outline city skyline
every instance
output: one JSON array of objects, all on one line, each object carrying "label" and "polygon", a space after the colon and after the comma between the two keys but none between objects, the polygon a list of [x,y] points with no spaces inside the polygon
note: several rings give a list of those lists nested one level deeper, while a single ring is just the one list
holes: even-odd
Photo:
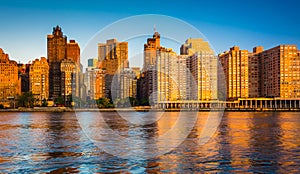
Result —
[{"label": "city skyline", "polygon": [[[235,45],[239,45],[242,49],[251,50],[253,47],[261,45],[268,49],[281,44],[293,44],[300,45],[300,34],[296,29],[300,26],[297,22],[298,17],[296,13],[297,2],[289,1],[282,3],[272,3],[267,1],[261,2],[255,1],[239,3],[237,2],[190,2],[190,5],[185,9],[182,2],[175,2],[171,3],[163,2],[158,3],[154,1],[150,2],[118,2],[119,6],[114,5],[110,2],[94,2],[90,1],[87,3],[66,1],[62,2],[51,2],[51,4],[36,2],[37,1],[17,2],[10,1],[2,3],[1,8],[3,19],[10,19],[10,21],[4,20],[5,24],[0,30],[0,46],[9,54],[11,59],[26,63],[31,60],[41,57],[46,57],[46,42],[43,36],[48,33],[48,29],[59,24],[70,37],[69,39],[75,39],[83,49],[90,38],[101,29],[110,24],[121,19],[135,15],[146,14],[160,14],[174,17],[184,21],[194,26],[202,32],[214,48],[216,53],[220,53]],[[150,27],[146,33],[153,33],[153,27]],[[128,10],[122,6],[132,7]],[[225,13],[230,10],[236,13]],[[159,23],[157,24],[158,32],[160,29]],[[113,38],[103,38],[104,41]],[[174,51],[178,53],[179,49]]]},{"label": "city skyline", "polygon": [[[1,75],[9,74],[13,75],[12,79],[2,78],[2,91],[1,95],[4,102],[11,107],[15,106],[12,100],[22,101],[22,97],[18,97],[21,91],[21,96],[32,95],[34,99],[26,106],[47,105],[47,100],[51,102],[50,106],[64,106],[94,107],[93,101],[106,102],[105,106],[98,103],[97,107],[109,106],[126,107],[137,102],[143,106],[153,104],[158,108],[205,108],[209,107],[252,108],[265,107],[269,108],[286,107],[292,108],[300,106],[299,96],[300,62],[300,53],[296,44],[290,45],[283,44],[266,50],[261,46],[254,47],[253,52],[246,50],[241,50],[237,45],[222,53],[218,54],[219,64],[215,54],[209,43],[201,38],[188,38],[180,47],[180,55],[175,52],[170,48],[164,47],[160,39],[164,37],[154,29],[153,37],[144,41],[144,65],[142,70],[129,68],[128,59],[128,42],[119,42],[115,39],[108,40],[104,43],[98,43],[98,60],[89,59],[87,71],[83,72],[84,67],[80,65],[80,47],[76,41],[71,39],[69,42],[61,27],[57,26],[53,28],[52,34],[47,34],[47,58],[41,58],[41,62],[37,59],[31,64],[19,64],[15,61],[9,59],[9,55],[1,49]],[[27,104],[19,102],[18,104],[23,106]],[[49,73],[43,72],[48,70]]]}]

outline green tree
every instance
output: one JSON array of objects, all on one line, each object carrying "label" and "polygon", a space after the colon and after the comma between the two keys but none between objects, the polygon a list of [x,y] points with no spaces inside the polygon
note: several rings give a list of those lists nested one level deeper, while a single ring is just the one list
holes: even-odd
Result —
[{"label": "green tree", "polygon": [[129,101],[131,106],[133,107],[137,105],[138,104],[137,99],[133,97],[129,97]]},{"label": "green tree", "polygon": [[42,107],[47,107],[48,105],[48,103],[46,99],[44,98],[42,101]]},{"label": "green tree", "polygon": [[64,104],[63,98],[60,96],[59,97],[55,99],[54,103],[57,104],[61,105]]},{"label": "green tree", "polygon": [[0,104],[0,109],[4,109],[4,105],[2,104]]},{"label": "green tree", "polygon": [[34,107],[35,99],[32,93],[30,92],[25,92],[20,96],[19,96],[17,100],[18,106],[23,107],[31,108]]},{"label": "green tree", "polygon": [[100,99],[96,100],[97,107],[100,108],[107,108],[111,107],[111,103],[109,99],[107,98],[98,98]]},{"label": "green tree", "polygon": [[149,105],[149,100],[144,98],[142,99],[141,100],[139,104],[141,106],[149,106],[150,104]]}]

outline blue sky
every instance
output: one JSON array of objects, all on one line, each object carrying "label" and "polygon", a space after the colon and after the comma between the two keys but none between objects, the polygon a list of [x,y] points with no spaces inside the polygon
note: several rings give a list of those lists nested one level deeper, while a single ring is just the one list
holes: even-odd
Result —
[{"label": "blue sky", "polygon": [[[168,1],[156,0],[148,1],[142,0],[88,1],[90,0],[80,1],[69,0],[61,1],[43,1],[41,0],[17,1],[12,0],[1,2],[0,11],[1,26],[0,29],[0,46],[4,51],[10,55],[10,58],[25,63],[36,58],[47,55],[46,50],[46,36],[52,32],[52,28],[57,25],[61,26],[65,35],[70,39],[75,39],[83,49],[88,42],[95,34],[106,26],[118,20],[135,15],[150,14],[158,14],[170,16],[184,21],[194,26],[203,33],[214,48],[217,54],[226,50],[235,45],[239,45],[243,49],[252,50],[253,46],[262,45],[267,49],[280,44],[296,44],[300,47],[300,37],[299,2],[296,0],[274,1],[268,0],[264,1],[260,0],[230,1],[199,1]],[[153,30],[151,27],[148,34],[152,34]],[[172,48],[178,52],[179,48]],[[158,31],[160,26],[156,26]],[[87,62],[81,62],[85,65]]]}]

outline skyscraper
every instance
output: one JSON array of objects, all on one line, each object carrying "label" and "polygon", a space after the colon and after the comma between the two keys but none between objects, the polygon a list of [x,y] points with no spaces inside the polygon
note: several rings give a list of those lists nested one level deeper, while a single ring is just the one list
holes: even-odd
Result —
[{"label": "skyscraper", "polygon": [[46,58],[44,57],[43,56],[40,60],[38,59],[37,59],[33,61],[31,67],[30,65],[29,78],[30,90],[37,101],[37,104],[42,104],[42,100],[46,99],[47,100],[49,96],[49,66]]},{"label": "skyscraper", "polygon": [[[232,100],[239,98],[247,98],[249,95],[249,91],[248,87],[249,83],[248,76],[248,50],[240,50],[238,46],[233,46],[235,47],[230,48],[230,50],[223,53],[219,54],[219,59],[221,64],[221,68],[218,69],[222,71],[223,71],[225,76],[226,85],[225,89],[219,89],[226,92],[227,99]],[[219,86],[221,86],[220,83]]]},{"label": "skyscraper", "polygon": [[147,43],[145,44],[144,45],[144,59],[140,82],[138,82],[140,88],[141,87],[142,88],[138,94],[140,102],[141,101],[147,101],[152,93],[157,89],[154,89],[155,81],[154,81],[156,74],[155,69],[157,57],[157,50],[162,49],[163,49],[160,44],[160,34],[156,31],[155,31],[152,37],[147,39]]},{"label": "skyscraper", "polygon": [[207,100],[217,100],[218,98],[217,93],[218,95],[217,82],[217,57],[210,52],[204,52],[200,51],[202,52],[197,52],[187,58],[187,68],[189,69],[190,77],[187,78],[188,82],[188,86],[190,90],[188,98],[192,100],[198,100],[196,101]]},{"label": "skyscraper", "polygon": [[99,43],[98,46],[98,61],[103,63],[102,64],[104,69],[106,69],[106,74],[113,75],[116,73],[119,73],[122,69],[127,68],[129,67],[128,58],[128,42],[119,42],[118,43],[116,39],[111,39],[106,41],[106,43]]},{"label": "skyscraper", "polygon": [[117,92],[117,98],[124,99],[129,97],[136,98],[136,94],[137,88],[136,90],[137,84],[137,82],[135,73],[132,69],[128,68],[124,68],[119,75],[120,76],[119,80],[120,79]]},{"label": "skyscraper", "polygon": [[70,106],[72,101],[72,97],[79,97],[79,91],[80,93],[79,86],[79,67],[77,63],[72,59],[63,59],[60,65],[61,78],[60,82],[61,86],[61,95],[63,100],[66,105]]},{"label": "skyscraper", "polygon": [[280,45],[273,48],[264,51],[257,54],[259,60],[261,72],[260,70],[260,93],[262,97],[269,97],[292,98],[300,98],[300,58],[298,54],[299,52],[296,45]]},{"label": "skyscraper", "polygon": [[258,54],[264,51],[264,49],[262,46],[258,46],[254,48],[253,49],[253,53],[249,53],[249,63],[248,67],[249,85],[249,97],[252,98],[260,97],[261,95],[261,81],[260,74],[262,73],[261,66],[260,54]]},{"label": "skyscraper", "polygon": [[209,43],[205,41],[201,38],[190,38],[181,46],[180,50],[182,55],[188,55],[187,60],[187,65],[188,71],[187,77],[188,83],[187,87],[189,88],[188,93],[188,98],[191,100],[218,100],[217,91],[218,91],[217,86],[217,62],[218,64],[217,58],[214,54],[214,51],[210,47]]},{"label": "skyscraper", "polygon": [[156,54],[157,49],[161,48],[160,43],[160,35],[156,30],[152,38],[148,38],[147,40],[147,44],[144,44],[144,58],[143,71],[146,71],[150,65],[155,65],[156,61]]},{"label": "skyscraper", "polygon": [[157,50],[157,57],[155,66],[154,81],[153,85],[154,91],[154,96],[155,101],[159,102],[163,101],[167,101],[186,100],[186,71],[185,73],[186,68],[185,59],[177,55],[172,49],[161,48]]},{"label": "skyscraper", "polygon": [[128,56],[128,42],[119,42],[118,43],[116,39],[111,39],[106,41],[106,43],[99,43],[98,46],[98,54],[99,68],[105,70],[105,79],[101,79],[104,81],[98,83],[105,84],[106,95],[104,95],[108,98],[112,98],[111,89],[112,81],[115,75],[120,74],[120,72],[124,69],[129,67]]},{"label": "skyscraper", "polygon": [[[63,96],[66,101],[66,95],[70,95],[70,93],[75,94],[72,96],[80,96],[78,86],[79,88],[79,79],[81,70],[80,65],[80,48],[78,44],[75,40],[71,40],[67,44],[67,37],[63,35],[62,29],[57,25],[53,30],[52,34],[47,36],[47,51],[49,67],[49,98],[56,100],[57,99]],[[73,78],[73,82],[76,88],[70,88],[76,91],[65,91],[69,89],[67,84],[67,87],[65,83],[60,80],[65,79],[66,81],[66,72],[74,70],[65,68],[65,65],[69,65],[73,67],[73,62],[76,73],[72,73],[74,77],[76,74],[76,78]],[[62,75],[62,69],[65,71]],[[61,66],[62,61],[65,63]]]},{"label": "skyscraper", "polygon": [[53,29],[52,35],[48,35],[47,38],[47,55],[49,66],[49,97],[55,99],[56,99],[61,96],[61,76],[60,65],[61,61],[67,57],[66,53],[67,47],[67,37],[63,35],[63,33],[60,27],[56,25]]}]

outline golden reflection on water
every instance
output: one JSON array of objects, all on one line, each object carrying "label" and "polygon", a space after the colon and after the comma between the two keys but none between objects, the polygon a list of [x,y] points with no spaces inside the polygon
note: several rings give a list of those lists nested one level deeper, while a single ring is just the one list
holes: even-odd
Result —
[{"label": "golden reflection on water", "polygon": [[[151,173],[168,172],[172,173],[193,172],[248,172],[295,173],[299,172],[300,160],[300,115],[296,112],[259,113],[255,112],[226,112],[218,129],[210,140],[204,145],[199,144],[199,139],[209,113],[205,112],[200,112],[196,123],[187,138],[183,139],[181,144],[169,152],[156,158],[143,161],[136,161],[121,159],[112,156],[101,151],[101,147],[94,146],[83,131],[78,123],[74,113],[0,113],[0,171],[13,172],[20,172],[27,167],[29,173],[38,170],[53,172],[63,171],[76,173],[82,171],[102,172],[106,171],[115,172],[123,172],[142,171]],[[107,113],[104,120],[111,128],[125,137],[136,137],[142,151],[147,151],[146,146],[149,139],[162,136],[175,125],[179,115],[173,112],[166,112],[154,123],[147,125],[135,125],[114,113]],[[84,124],[95,130],[103,125],[103,120],[99,120],[98,114],[88,113],[82,113]],[[177,135],[173,133],[168,143],[171,147],[181,132]],[[157,144],[157,148],[162,146]]]}]

